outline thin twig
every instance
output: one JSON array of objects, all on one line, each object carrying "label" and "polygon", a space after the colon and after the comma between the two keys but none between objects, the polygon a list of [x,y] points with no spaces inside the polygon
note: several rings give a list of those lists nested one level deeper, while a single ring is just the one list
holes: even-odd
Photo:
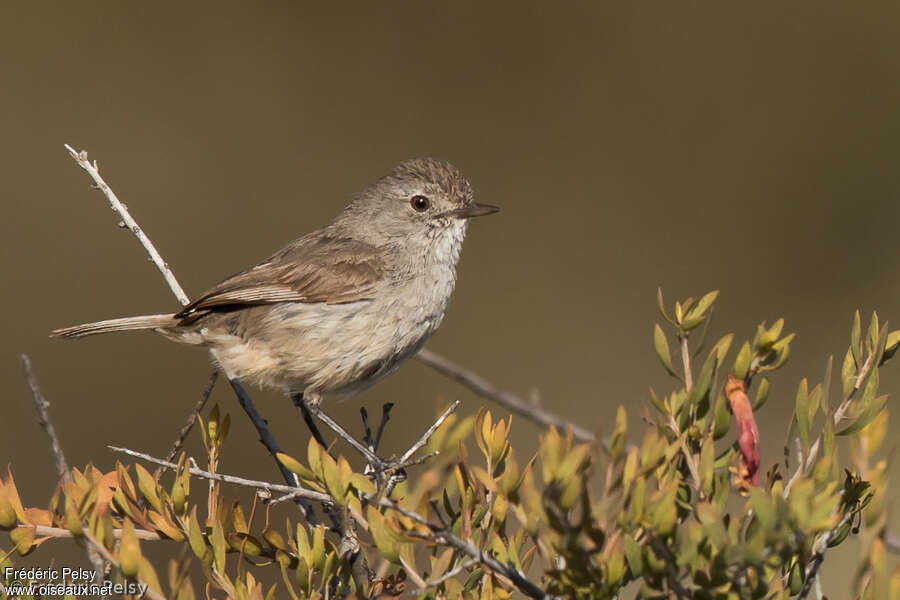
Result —
[{"label": "thin twig", "polygon": [[[285,494],[293,494],[293,498],[306,498],[314,501],[331,504],[333,500],[330,495],[298,486],[293,486],[272,483],[206,471],[192,465],[189,469],[190,474],[205,479]],[[126,454],[166,468],[172,470],[177,470],[178,464],[160,459],[147,454],[126,448],[109,445],[106,447],[115,452]]]},{"label": "thin twig", "polygon": [[511,392],[500,389],[479,374],[460,366],[445,358],[427,349],[422,349],[415,357],[421,362],[431,367],[440,373],[464,385],[480,396],[487,398],[496,402],[507,409],[540,425],[547,426],[552,425],[562,429],[570,428],[573,433],[574,438],[581,442],[594,442],[596,438],[592,432],[540,407],[532,405]]},{"label": "thin twig", "polygon": [[425,432],[400,458],[400,463],[405,463],[420,449],[427,444],[429,440],[436,431],[444,422],[460,405],[460,401],[456,400],[453,404],[444,411],[440,416]]},{"label": "thin twig", "polygon": [[692,389],[693,385],[691,362],[688,341],[688,336],[684,335],[681,339],[681,352],[684,374],[685,388],[688,392]]},{"label": "thin twig", "polygon": [[426,583],[426,587],[436,587],[448,580],[469,569],[478,563],[473,559],[468,559],[470,560],[463,561],[455,567],[441,576]]},{"label": "thin twig", "polygon": [[54,427],[49,416],[49,403],[41,392],[32,368],[31,359],[25,354],[21,354],[21,359],[26,380],[30,388],[38,414],[38,422],[48,435],[54,457],[58,479],[67,483],[71,477],[66,459]]},{"label": "thin twig", "polygon": [[[65,528],[40,525],[25,525],[22,527],[33,527],[35,537],[70,538],[76,537],[69,529]],[[137,539],[147,541],[153,541],[170,540],[170,538],[163,536],[156,532],[144,529],[136,528],[134,532]],[[121,529],[112,529],[114,539],[121,539],[123,530]]]},{"label": "thin twig", "polygon": [[437,450],[418,458],[413,458],[415,453],[425,446],[437,430],[460,405],[461,401],[457,400],[442,413],[438,418],[423,434],[401,457],[396,463],[391,465],[389,470],[390,474],[385,483],[384,492],[387,497],[391,496],[397,484],[406,479],[406,468],[422,463],[437,455]]},{"label": "thin twig", "polygon": [[[49,409],[50,405],[41,391],[32,367],[31,360],[25,353],[21,355],[25,377],[32,393],[32,397],[38,413],[38,422],[48,435],[55,461],[58,480],[65,483],[71,482],[71,474],[57,434],[49,415]],[[90,546],[86,546],[86,552],[89,560],[97,575],[98,581],[105,580],[106,565],[102,557]]]},{"label": "thin twig", "polygon": [[343,439],[364,456],[371,464],[380,465],[384,462],[368,448],[355,439],[328,415],[321,410],[316,402],[309,401],[305,398],[301,396],[294,398],[295,404],[302,411],[304,407],[311,414],[324,423]]},{"label": "thin twig", "polygon": [[112,209],[118,213],[124,225],[135,235],[163,276],[171,290],[181,304],[186,306],[191,301],[178,282],[168,265],[156,249],[152,242],[142,229],[132,217],[127,208],[117,197],[109,186],[100,175],[96,161],[92,162],[88,160],[86,151],[76,151],[69,145],[65,143],[65,147],[72,157],[90,176],[94,181],[96,186],[106,197]]},{"label": "thin twig", "polygon": [[184,425],[180,431],[176,440],[166,457],[166,461],[172,461],[182,448],[187,437],[192,428],[209,399],[216,383],[219,373],[218,369],[213,369],[210,376],[207,384]]}]

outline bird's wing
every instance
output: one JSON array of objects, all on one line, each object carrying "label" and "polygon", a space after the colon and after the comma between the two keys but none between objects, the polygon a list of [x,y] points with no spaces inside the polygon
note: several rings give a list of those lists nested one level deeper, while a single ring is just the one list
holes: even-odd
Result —
[{"label": "bird's wing", "polygon": [[188,305],[175,316],[184,318],[223,309],[229,310],[246,306],[289,302],[343,304],[371,298],[376,282],[383,277],[384,265],[381,253],[374,246],[351,239],[319,234],[305,237],[295,241],[259,265],[228,278],[212,288]]}]

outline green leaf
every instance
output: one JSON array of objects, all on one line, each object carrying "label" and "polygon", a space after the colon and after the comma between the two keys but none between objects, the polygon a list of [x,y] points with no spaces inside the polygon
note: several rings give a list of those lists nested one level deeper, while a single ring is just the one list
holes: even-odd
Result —
[{"label": "green leaf", "polygon": [[288,455],[280,452],[275,454],[279,462],[283,465],[290,471],[298,475],[305,480],[316,480],[315,473],[303,465],[299,461]]},{"label": "green leaf", "polygon": [[847,521],[839,528],[837,533],[830,539],[828,543],[828,547],[834,547],[842,543],[848,536],[851,530],[851,522]]},{"label": "green leaf", "polygon": [[762,377],[759,383],[753,404],[753,410],[756,411],[764,405],[768,399],[769,387],[769,381],[766,377]]},{"label": "green leaf", "polygon": [[626,534],[624,538],[625,554],[628,566],[633,577],[639,577],[643,570],[643,563],[642,550],[640,544],[637,543],[631,535]]},{"label": "green leaf", "polygon": [[670,350],[664,332],[659,324],[655,324],[654,331],[654,345],[657,355],[667,372],[672,376],[680,379],[680,377],[673,368],[672,363]]},{"label": "green leaf", "polygon": [[632,446],[628,453],[623,471],[623,492],[627,493],[629,489],[637,471],[638,461],[638,449]]},{"label": "green leaf", "polygon": [[710,352],[702,368],[700,373],[691,390],[688,399],[689,406],[696,406],[709,390],[713,375],[716,369],[718,354],[715,352]]},{"label": "green leaf", "polygon": [[164,512],[161,501],[158,495],[156,481],[144,467],[139,464],[135,464],[135,468],[138,478],[138,486],[142,494],[150,503],[157,512]]},{"label": "green leaf", "polygon": [[880,361],[879,366],[891,359],[900,347],[900,330],[896,330],[889,333],[886,339],[885,348]]},{"label": "green leaf", "polygon": [[713,436],[714,440],[718,440],[725,436],[730,429],[731,421],[731,413],[724,395],[720,394],[717,397],[714,410],[714,415]]},{"label": "green leaf", "polygon": [[323,450],[314,437],[310,437],[308,445],[308,461],[311,471],[315,474],[316,479],[324,483],[324,477],[322,465],[322,458]]},{"label": "green leaf", "polygon": [[851,424],[837,433],[837,435],[842,436],[857,432],[873,421],[884,408],[888,399],[888,395],[882,395],[872,400],[860,413]]},{"label": "green leaf", "polygon": [[187,518],[188,524],[188,539],[192,550],[198,558],[203,559],[207,554],[207,546],[198,522],[197,515],[197,508],[195,505],[191,513]]},{"label": "green leaf", "polygon": [[376,546],[384,559],[393,564],[400,565],[398,546],[392,535],[388,531],[384,516],[376,509],[371,505],[367,507],[367,519],[369,523],[371,533]]},{"label": "green leaf", "polygon": [[216,572],[225,573],[225,556],[226,546],[223,527],[220,521],[216,519],[213,525],[211,540],[213,551],[213,562]]},{"label": "green leaf", "polygon": [[735,334],[727,334],[720,339],[715,345],[710,352],[716,355],[717,360],[717,364],[722,364],[729,350]]},{"label": "green leaf", "polygon": [[321,571],[325,564],[326,554],[325,539],[324,537],[325,529],[323,525],[318,525],[313,532],[313,542],[311,556],[313,560],[313,566]]},{"label": "green leaf", "polygon": [[707,310],[715,301],[719,293],[717,289],[704,295],[687,313],[684,320],[702,319],[704,317]]},{"label": "green leaf", "polygon": [[843,397],[847,397],[851,393],[856,383],[858,363],[854,357],[851,345],[846,354],[842,364],[841,375]]},{"label": "green leaf", "polygon": [[657,297],[657,306],[660,313],[664,319],[672,325],[676,325],[676,323],[673,319],[668,316],[665,310],[663,296],[661,288],[658,288]]},{"label": "green leaf", "polygon": [[874,349],[878,345],[879,330],[880,330],[877,312],[873,312],[873,313],[867,333],[867,340],[869,347]]},{"label": "green leaf", "polygon": [[247,556],[258,556],[262,554],[263,547],[261,541],[248,533],[244,532],[231,532],[226,535],[228,545],[235,550],[240,551]]},{"label": "green leaf", "polygon": [[784,319],[780,318],[771,327],[767,329],[764,323],[759,325],[755,341],[756,350],[760,352],[765,352],[771,349],[781,334],[784,324]]},{"label": "green leaf", "polygon": [[701,490],[705,497],[710,497],[714,478],[715,456],[715,448],[712,438],[708,437],[703,440],[700,458],[700,464]]},{"label": "green leaf", "polygon": [[753,352],[750,346],[749,342],[745,342],[741,348],[736,359],[733,371],[735,375],[738,379],[746,379],[753,356]]},{"label": "green leaf", "polygon": [[119,551],[119,565],[123,575],[126,577],[131,578],[137,575],[140,565],[141,553],[134,526],[130,519],[125,518],[123,525]]},{"label": "green leaf", "polygon": [[763,491],[755,486],[749,489],[750,502],[759,524],[763,531],[772,531],[775,525],[776,519],[775,509],[769,496]]},{"label": "green leaf", "polygon": [[808,384],[804,377],[799,384],[795,402],[795,413],[797,421],[799,434],[804,447],[809,447],[810,422],[809,415],[809,410],[810,402],[807,388]]},{"label": "green leaf", "polygon": [[208,438],[214,446],[218,440],[220,411],[218,404],[215,404],[208,415],[207,424],[207,428]]},{"label": "green leaf", "polygon": [[855,311],[851,332],[851,340],[850,351],[852,352],[852,356],[856,364],[861,364],[862,360],[862,354],[863,350],[861,336],[861,318],[859,310]]}]

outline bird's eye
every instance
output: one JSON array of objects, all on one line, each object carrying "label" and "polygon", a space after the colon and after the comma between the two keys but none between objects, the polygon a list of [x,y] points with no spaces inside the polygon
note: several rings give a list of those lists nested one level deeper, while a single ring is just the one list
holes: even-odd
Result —
[{"label": "bird's eye", "polygon": [[430,206],[430,200],[426,197],[422,195],[416,195],[411,198],[410,203],[412,208],[418,212],[423,212],[427,210]]}]

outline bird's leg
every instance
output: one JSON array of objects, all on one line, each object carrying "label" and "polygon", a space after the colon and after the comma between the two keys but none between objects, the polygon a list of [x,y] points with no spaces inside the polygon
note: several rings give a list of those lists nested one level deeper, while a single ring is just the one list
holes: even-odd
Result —
[{"label": "bird's leg", "polygon": [[312,396],[312,394],[299,393],[292,395],[292,399],[294,406],[300,410],[305,423],[313,436],[322,447],[327,449],[327,445],[313,418],[312,412],[308,406],[315,404],[317,410],[321,399],[317,397],[315,401],[311,400],[307,400],[307,396]]},{"label": "bird's leg", "polygon": [[[277,458],[280,448],[276,440],[269,429],[267,420],[260,415],[245,389],[238,379],[229,376],[229,381],[235,393],[242,408],[248,416],[259,434],[260,441],[273,457],[286,483],[293,486],[298,486],[300,482],[296,475],[288,470]],[[317,521],[312,505],[304,499],[298,497],[294,501],[310,524],[316,525]]]}]

